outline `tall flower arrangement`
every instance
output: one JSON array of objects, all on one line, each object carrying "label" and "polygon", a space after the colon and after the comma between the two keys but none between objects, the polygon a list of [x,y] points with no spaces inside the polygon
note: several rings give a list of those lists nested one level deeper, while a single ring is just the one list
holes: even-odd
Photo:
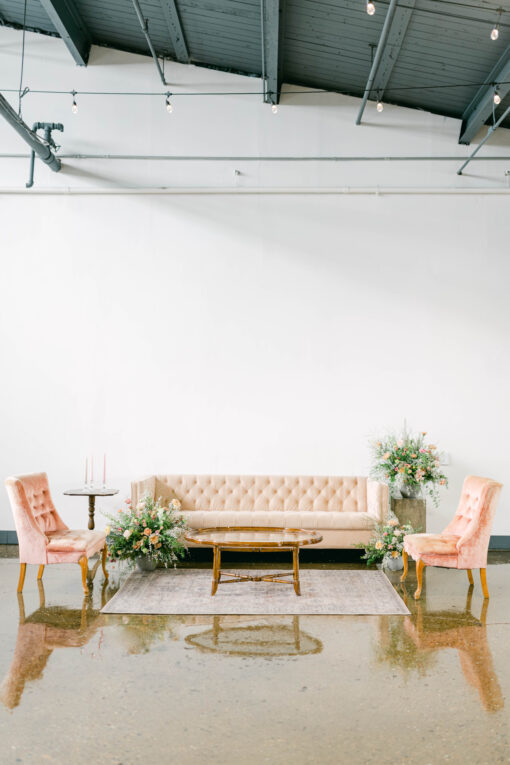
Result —
[{"label": "tall flower arrangement", "polygon": [[183,537],[186,530],[185,521],[176,514],[180,508],[180,502],[176,499],[171,500],[165,507],[160,501],[148,496],[143,498],[135,507],[131,507],[131,500],[126,500],[127,508],[119,510],[116,516],[104,514],[111,523],[106,529],[106,540],[110,560],[127,560],[134,563],[139,556],[144,556],[167,567],[173,564],[187,552]]},{"label": "tall flower arrangement", "polygon": [[405,434],[400,438],[393,435],[373,443],[373,452],[374,464],[370,475],[388,484],[393,492],[398,489],[403,494],[409,492],[415,496],[423,491],[429,495],[437,507],[439,500],[438,486],[448,486],[448,480],[445,474],[441,471],[439,457],[436,445],[425,443],[426,431],[414,437]]}]

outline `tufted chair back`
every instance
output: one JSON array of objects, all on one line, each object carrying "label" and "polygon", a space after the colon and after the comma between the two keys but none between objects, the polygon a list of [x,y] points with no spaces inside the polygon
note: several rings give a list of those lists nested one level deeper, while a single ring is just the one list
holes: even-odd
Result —
[{"label": "tufted chair back", "polygon": [[472,568],[485,566],[491,530],[498,498],[503,485],[486,477],[468,476],[464,481],[458,508],[454,517],[443,533],[460,537],[458,544],[459,556],[474,553],[481,562],[477,563],[470,558]]},{"label": "tufted chair back", "polygon": [[28,563],[41,563],[41,553],[45,555],[46,541],[46,533],[54,531],[68,529],[58,514],[53,504],[50,492],[46,472],[7,478],[5,482],[13,513],[20,551],[20,559]]},{"label": "tufted chair back", "polygon": [[343,477],[337,476],[304,476],[190,475],[159,475],[133,485],[135,501],[147,493],[165,500],[176,497],[180,500],[183,510],[246,511],[322,511],[367,512],[367,478],[360,476]]}]

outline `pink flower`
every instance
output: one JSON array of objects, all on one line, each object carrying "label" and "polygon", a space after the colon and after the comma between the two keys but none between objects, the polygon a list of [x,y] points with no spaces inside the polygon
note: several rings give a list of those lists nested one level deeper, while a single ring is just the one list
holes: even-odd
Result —
[{"label": "pink flower", "polygon": [[131,503],[131,499],[126,499],[125,502],[125,504],[130,505]]},{"label": "pink flower", "polygon": [[423,448],[420,448],[419,452],[423,454],[428,452],[427,451],[427,450]]},{"label": "pink flower", "polygon": [[388,532],[384,532],[383,535],[384,536],[388,536]]}]

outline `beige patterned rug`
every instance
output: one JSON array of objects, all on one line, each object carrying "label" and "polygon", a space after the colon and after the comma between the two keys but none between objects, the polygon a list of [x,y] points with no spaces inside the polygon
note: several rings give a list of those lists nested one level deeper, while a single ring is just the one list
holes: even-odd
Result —
[{"label": "beige patterned rug", "polygon": [[[301,596],[296,596],[292,585],[263,582],[241,582],[220,584],[216,596],[210,597],[212,571],[205,569],[159,569],[153,572],[133,572],[121,588],[102,610],[102,613],[135,614],[198,614],[216,615],[229,614],[291,615],[390,614],[409,614],[408,610],[383,571],[345,570],[321,570],[305,569],[300,571]],[[258,573],[250,569],[250,574]]]}]

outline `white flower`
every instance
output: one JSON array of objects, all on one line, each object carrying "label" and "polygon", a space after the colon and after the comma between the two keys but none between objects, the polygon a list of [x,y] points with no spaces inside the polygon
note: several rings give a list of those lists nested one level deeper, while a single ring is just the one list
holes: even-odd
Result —
[{"label": "white flower", "polygon": [[143,510],[145,507],[145,501],[141,501],[137,503],[136,509],[139,510]]},{"label": "white flower", "polygon": [[123,536],[128,540],[132,533],[132,530],[130,529],[128,529],[124,531]]}]

